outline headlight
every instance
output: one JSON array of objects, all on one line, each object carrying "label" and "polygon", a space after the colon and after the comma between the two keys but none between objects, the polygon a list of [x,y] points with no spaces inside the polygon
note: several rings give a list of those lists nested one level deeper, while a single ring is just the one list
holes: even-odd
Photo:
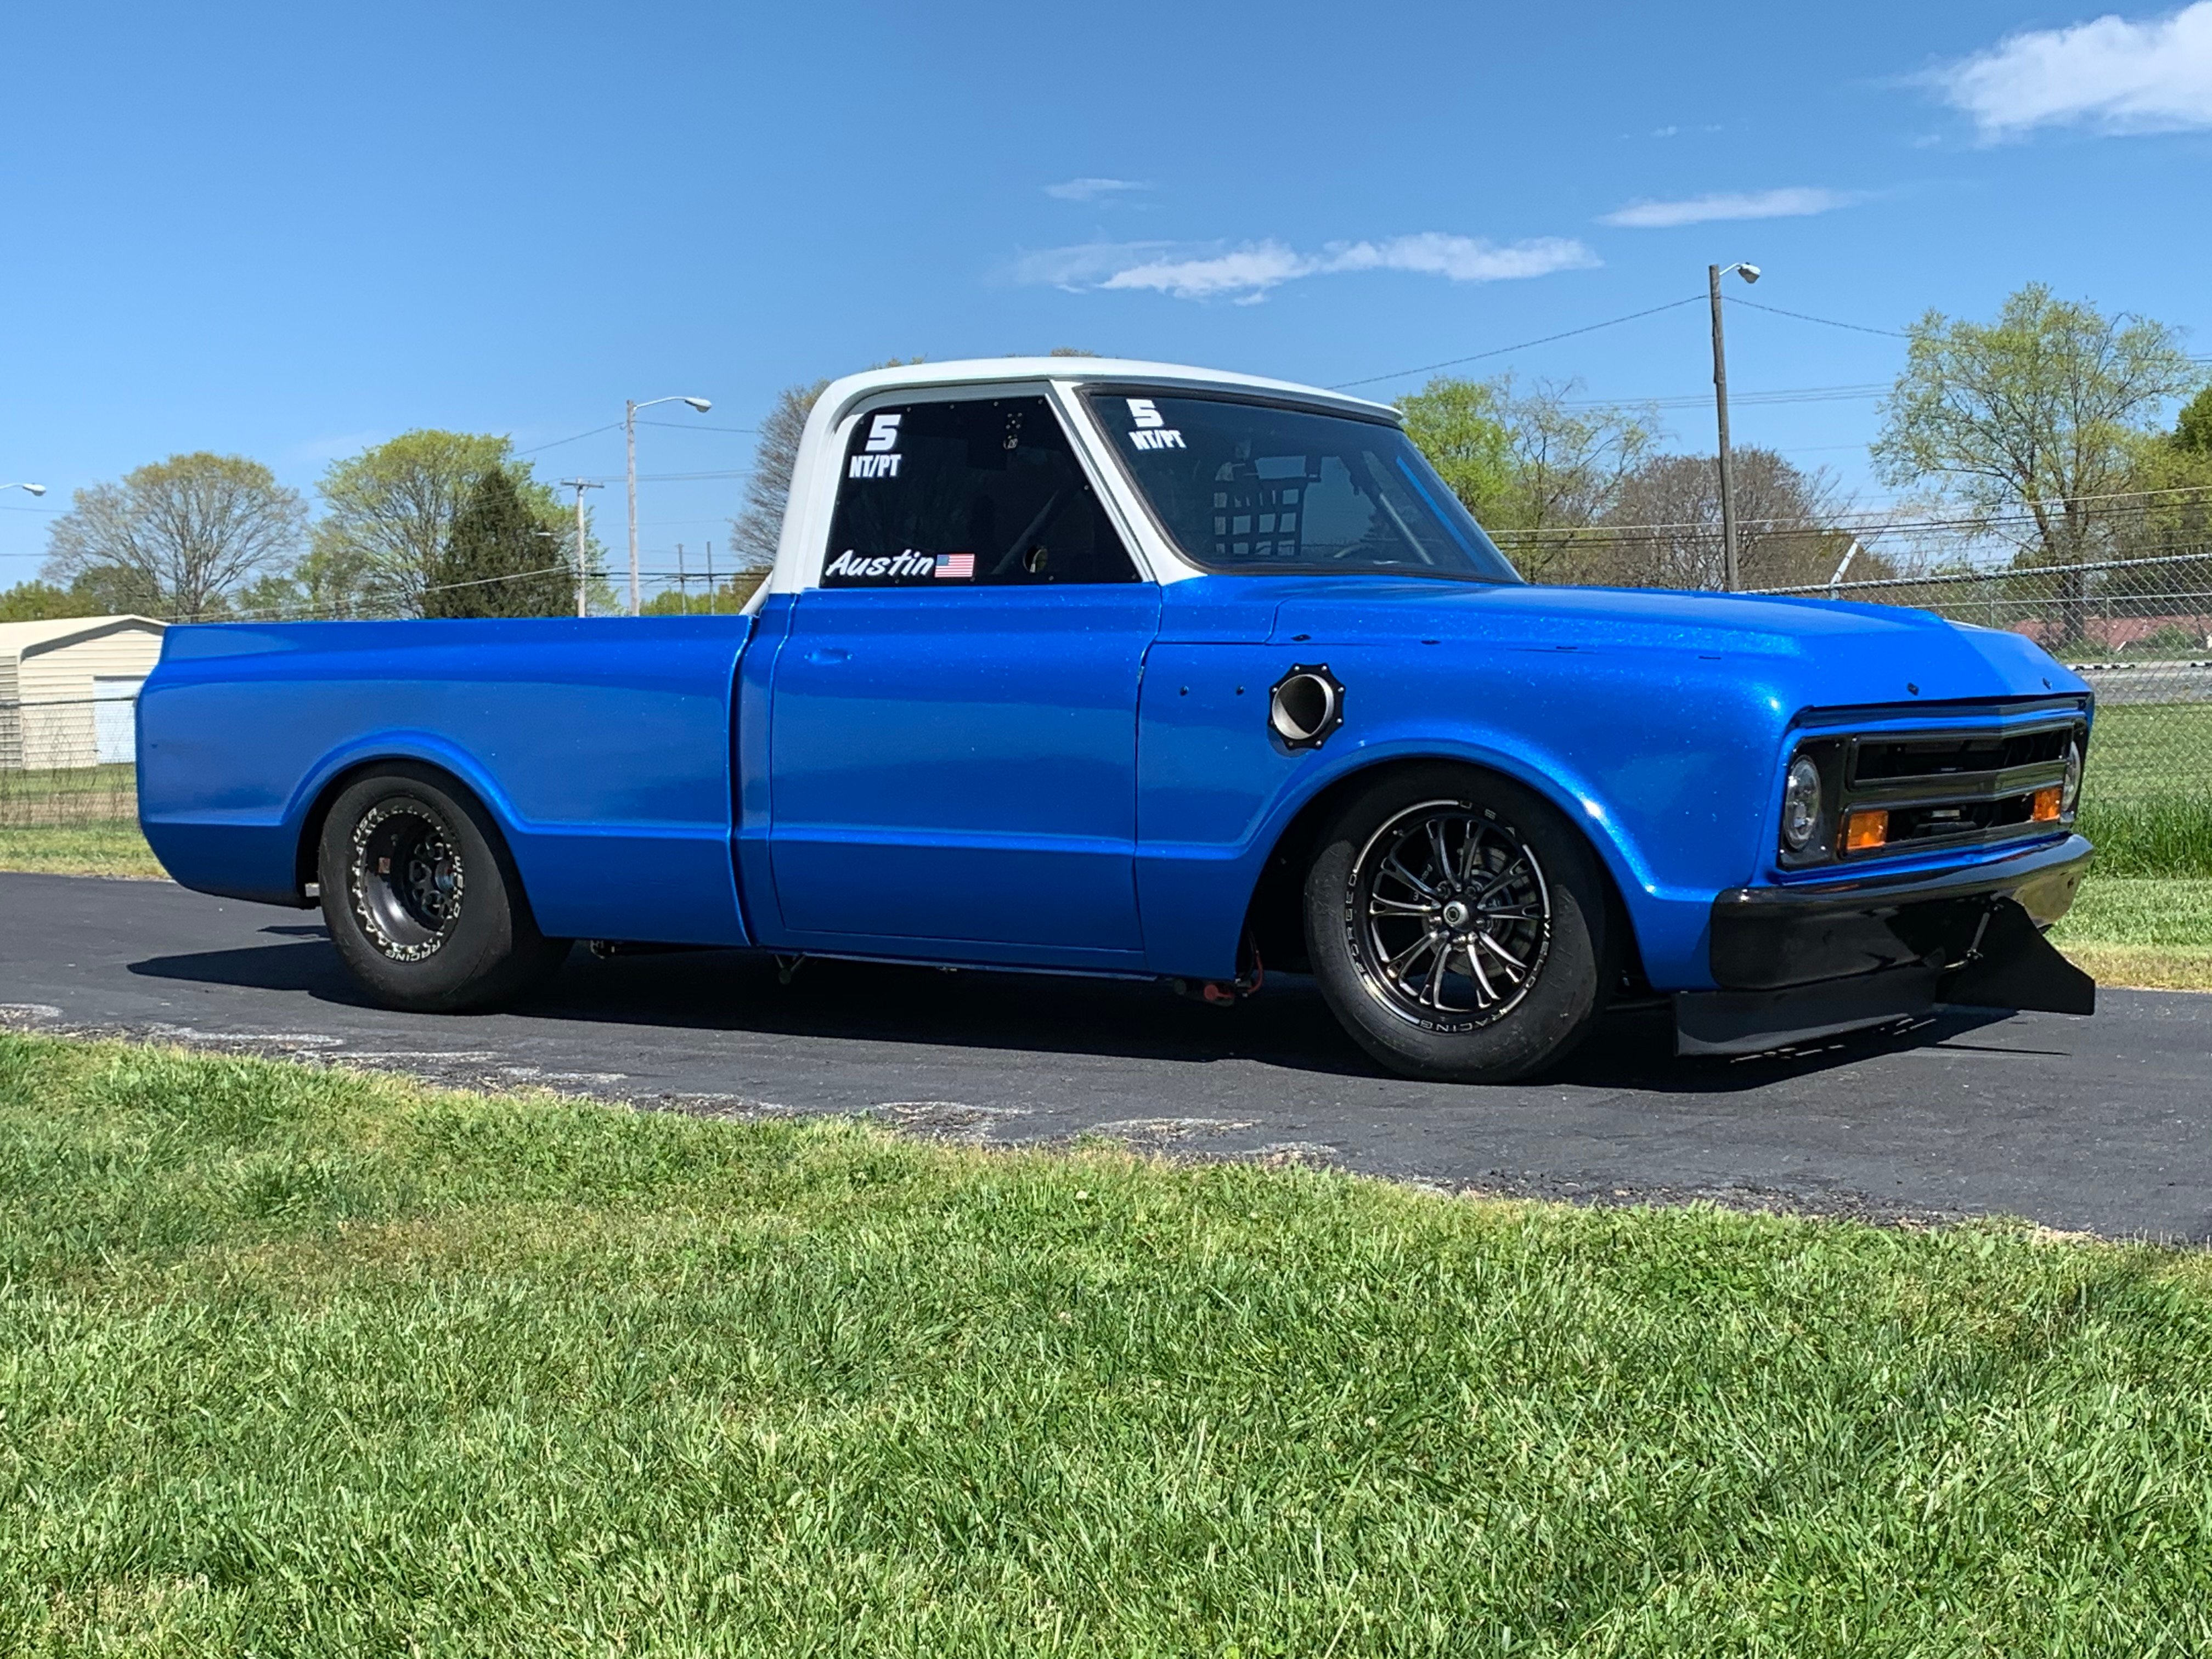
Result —
[{"label": "headlight", "polygon": [[2083,757],[2079,742],[2069,743],[2061,797],[2061,813],[2070,815],[2075,811],[2079,798],[2083,767]]},{"label": "headlight", "polygon": [[1818,831],[1821,817],[1821,776],[1818,767],[1809,757],[1800,756],[1791,763],[1787,775],[1781,830],[1785,846],[1792,852],[1803,852],[1809,847]]}]

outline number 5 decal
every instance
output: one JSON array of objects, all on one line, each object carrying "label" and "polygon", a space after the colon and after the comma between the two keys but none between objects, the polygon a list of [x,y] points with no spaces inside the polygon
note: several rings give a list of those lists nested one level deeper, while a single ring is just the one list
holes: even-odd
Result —
[{"label": "number 5 decal", "polygon": [[1157,428],[1164,426],[1164,418],[1158,410],[1153,399],[1132,398],[1127,400],[1134,425],[1139,428]]},{"label": "number 5 decal", "polygon": [[872,418],[865,444],[866,453],[883,453],[891,451],[896,447],[902,416],[898,413],[878,414]]}]

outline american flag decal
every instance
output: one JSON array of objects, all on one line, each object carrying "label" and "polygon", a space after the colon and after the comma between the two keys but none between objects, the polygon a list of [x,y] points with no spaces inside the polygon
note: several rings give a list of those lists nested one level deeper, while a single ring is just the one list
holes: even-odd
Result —
[{"label": "american flag decal", "polygon": [[972,579],[975,573],[975,555],[970,553],[937,554],[934,560],[934,576],[938,579]]}]

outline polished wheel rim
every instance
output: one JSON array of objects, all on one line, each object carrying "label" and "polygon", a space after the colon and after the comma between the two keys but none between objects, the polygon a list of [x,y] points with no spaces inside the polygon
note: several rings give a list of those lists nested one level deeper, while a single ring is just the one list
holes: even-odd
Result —
[{"label": "polished wheel rim", "polygon": [[422,961],[438,951],[451,936],[459,919],[465,888],[464,871],[455,838],[437,812],[424,801],[404,799],[379,804],[364,815],[353,833],[349,875],[354,912],[371,945],[389,959],[404,963]]},{"label": "polished wheel rim", "polygon": [[1426,802],[1400,812],[1374,834],[1353,864],[1346,894],[1346,921],[1354,959],[1371,994],[1397,1017],[1425,1028],[1461,1031],[1492,1024],[1517,1006],[1538,980],[1548,953],[1552,909],[1540,862],[1515,831],[1468,802]]}]

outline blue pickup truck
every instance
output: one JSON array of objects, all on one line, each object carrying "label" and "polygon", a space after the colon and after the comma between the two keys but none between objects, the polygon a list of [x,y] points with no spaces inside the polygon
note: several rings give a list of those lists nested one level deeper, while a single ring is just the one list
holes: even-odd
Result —
[{"label": "blue pickup truck", "polygon": [[1611,1004],[1669,999],[1684,1052],[1747,1053],[1907,1017],[1943,1002],[2089,1013],[2095,988],[2043,938],[2072,902],[2091,849],[2072,828],[2093,712],[2088,687],[2027,639],[1906,611],[1810,600],[1526,585],[1383,407],[1295,384],[1137,362],[1016,359],[895,368],[835,382],[809,417],[775,566],[743,617],[231,624],[173,629],[140,703],[140,802],[144,834],[177,880],[204,891],[324,911],[334,947],[371,996],[403,1009],[470,1011],[526,994],[582,939],[1167,980],[1216,1001],[1249,994],[1268,969],[1310,973],[1346,1029],[1384,1066],[1424,1078],[1489,1082],[1527,1075],[1565,1055]]}]

